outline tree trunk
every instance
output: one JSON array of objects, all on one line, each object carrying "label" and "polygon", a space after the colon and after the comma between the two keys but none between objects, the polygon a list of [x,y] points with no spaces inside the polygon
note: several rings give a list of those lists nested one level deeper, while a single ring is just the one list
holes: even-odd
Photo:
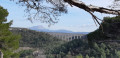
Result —
[{"label": "tree trunk", "polygon": [[3,58],[3,53],[0,49],[0,57]]}]

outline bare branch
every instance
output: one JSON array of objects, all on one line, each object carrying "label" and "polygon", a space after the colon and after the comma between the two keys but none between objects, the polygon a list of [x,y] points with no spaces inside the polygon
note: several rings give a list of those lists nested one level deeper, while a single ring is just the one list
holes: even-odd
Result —
[{"label": "bare branch", "polygon": [[[71,6],[75,6],[86,11],[87,12],[92,16],[94,21],[98,23],[100,25],[99,21],[103,21],[97,17],[97,16],[92,13],[96,12],[103,13],[107,14],[120,15],[120,10],[109,9],[107,8],[94,6],[92,5],[87,5],[81,1],[77,0],[19,0],[19,3],[22,4],[22,5],[27,7],[26,10],[29,14],[30,12],[29,18],[34,19],[39,19],[43,22],[45,22],[50,24],[58,22],[55,20],[59,20],[56,18],[62,14],[60,13],[67,13],[67,9],[65,3],[63,2],[65,2],[71,5]],[[49,5],[46,6],[42,3],[46,3]],[[33,12],[34,11],[33,15],[31,12]],[[53,6],[48,6],[51,5]]]},{"label": "bare branch", "polygon": [[82,9],[86,11],[94,12],[98,12],[103,13],[116,15],[120,15],[120,10],[115,10],[101,7],[99,7],[91,5],[87,5],[81,1],[77,0],[63,0],[66,2],[77,7]]},{"label": "bare branch", "polygon": [[120,15],[120,10],[115,10],[101,7],[99,7],[91,5],[87,5],[81,1],[77,0],[63,0],[66,2],[71,5],[75,6],[86,11],[92,15],[90,16],[92,16],[95,23],[96,25],[96,21],[102,28],[103,29],[102,25],[100,24],[99,20],[102,21],[102,20],[97,17],[92,13],[96,12],[108,14],[119,15]]},{"label": "bare branch", "polygon": [[[26,7],[25,11],[27,14],[28,12],[27,17],[32,23],[32,20],[40,20],[40,22],[44,23],[48,23],[50,25],[57,23],[58,19],[58,16],[60,16],[62,12],[63,13],[67,13],[67,9],[64,3],[63,2],[62,4],[63,0],[62,1],[58,0],[18,0],[17,3],[21,5]],[[10,1],[14,1],[16,0],[12,0]],[[60,3],[56,3],[56,1],[58,2]]]}]

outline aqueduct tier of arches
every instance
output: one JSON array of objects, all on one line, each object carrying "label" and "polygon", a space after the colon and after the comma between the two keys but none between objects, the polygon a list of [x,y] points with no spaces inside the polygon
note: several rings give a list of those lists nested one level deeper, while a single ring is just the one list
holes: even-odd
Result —
[{"label": "aqueduct tier of arches", "polygon": [[81,39],[84,38],[82,39],[86,38],[86,35],[84,34],[80,34],[68,33],[61,33],[49,32],[49,34],[53,36],[58,38],[59,39],[65,40],[66,41],[70,41],[74,39]]}]

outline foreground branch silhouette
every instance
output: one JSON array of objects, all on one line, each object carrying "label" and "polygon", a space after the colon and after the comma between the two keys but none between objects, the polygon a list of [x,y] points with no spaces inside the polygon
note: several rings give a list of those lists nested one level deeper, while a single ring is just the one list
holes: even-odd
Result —
[{"label": "foreground branch silhouette", "polygon": [[[66,3],[67,3],[71,6],[75,6],[86,11],[87,12],[93,17],[94,22],[99,24],[100,25],[99,21],[103,21],[100,19],[95,15],[94,16],[94,12],[104,13],[107,14],[120,15],[120,10],[116,10],[102,7],[95,6],[91,5],[87,5],[83,2],[79,0],[19,0],[18,2],[24,6],[28,7],[26,8],[26,12],[30,14],[28,15],[29,19],[28,17],[29,20],[35,19],[39,19],[43,22],[48,23],[51,25],[53,23],[57,23],[58,20],[57,17],[62,15],[60,14],[63,13],[67,13],[67,8]],[[36,13],[32,14],[31,13],[33,9],[34,11],[35,9]],[[42,4],[46,3],[45,4],[47,3],[48,5],[46,5],[46,6]],[[50,5],[53,5],[51,6],[47,6]],[[42,20],[43,19],[45,20]]]}]

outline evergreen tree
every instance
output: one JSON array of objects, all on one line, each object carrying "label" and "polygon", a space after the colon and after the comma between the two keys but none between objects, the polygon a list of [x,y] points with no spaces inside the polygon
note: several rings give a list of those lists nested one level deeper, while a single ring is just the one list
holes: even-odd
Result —
[{"label": "evergreen tree", "polygon": [[117,58],[117,50],[115,49],[114,53],[115,53],[114,57]]},{"label": "evergreen tree", "polygon": [[45,57],[48,58],[56,58],[51,54],[49,54]]},{"label": "evergreen tree", "polygon": [[76,56],[76,58],[83,58],[82,54],[78,54],[80,55]]},{"label": "evergreen tree", "polygon": [[94,43],[94,48],[97,52],[98,54],[100,51],[100,49],[97,43]]},{"label": "evergreen tree", "polygon": [[89,56],[87,54],[85,58],[89,58]]},{"label": "evergreen tree", "polygon": [[91,57],[89,58],[96,58],[93,56]]},{"label": "evergreen tree", "polygon": [[101,58],[104,57],[102,58],[106,58],[106,54],[104,49],[102,47],[101,49]]},{"label": "evergreen tree", "polygon": [[106,54],[109,55],[110,53],[109,49],[106,49]]},{"label": "evergreen tree", "polygon": [[57,54],[57,58],[62,58],[60,54]]},{"label": "evergreen tree", "polygon": [[61,57],[64,57],[65,55],[65,53],[64,52],[60,52]]},{"label": "evergreen tree", "polygon": [[117,57],[120,58],[120,51],[117,51]]},{"label": "evergreen tree", "polygon": [[113,58],[113,54],[110,54],[110,57]]},{"label": "evergreen tree", "polygon": [[12,51],[13,53],[13,50],[17,49],[19,46],[19,37],[21,36],[16,35],[9,31],[10,26],[12,23],[12,21],[11,21],[7,23],[7,18],[8,14],[9,14],[7,10],[0,6],[0,51],[2,52],[3,56],[4,57],[1,56],[1,58],[5,57],[3,58],[10,58],[11,56],[14,57]]},{"label": "evergreen tree", "polygon": [[107,46],[103,43],[101,43],[101,48],[105,49],[106,47]]},{"label": "evergreen tree", "polygon": [[102,52],[101,56],[104,58],[106,58],[106,56],[105,52]]},{"label": "evergreen tree", "polygon": [[66,55],[66,58],[71,58],[71,52],[67,52],[69,53]]},{"label": "evergreen tree", "polygon": [[100,58],[104,58],[102,54]]}]

